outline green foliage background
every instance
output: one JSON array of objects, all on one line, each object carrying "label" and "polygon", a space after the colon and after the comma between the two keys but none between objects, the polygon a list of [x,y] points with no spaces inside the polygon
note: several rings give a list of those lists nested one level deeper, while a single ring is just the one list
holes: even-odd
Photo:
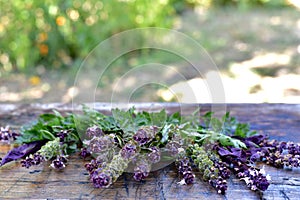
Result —
[{"label": "green foliage background", "polygon": [[0,0],[1,9],[0,14],[0,72],[10,72],[17,71],[24,72],[37,66],[42,65],[48,68],[68,68],[80,63],[97,44],[114,34],[128,29],[153,26],[151,27],[155,27],[173,28],[177,18],[183,11],[197,7],[210,8],[224,6],[236,6],[239,8],[246,8],[254,6],[267,6],[271,7],[286,6],[286,1],[282,0],[161,0],[157,1],[141,0],[74,0],[64,0],[66,1],[52,0],[37,1],[31,0],[16,0],[12,1]]}]

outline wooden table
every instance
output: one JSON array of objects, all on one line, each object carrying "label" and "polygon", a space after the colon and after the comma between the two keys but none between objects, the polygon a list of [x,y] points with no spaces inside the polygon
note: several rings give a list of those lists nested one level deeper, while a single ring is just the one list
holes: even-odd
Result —
[{"label": "wooden table", "polygon": [[[70,160],[66,170],[59,172],[50,169],[47,165],[26,169],[20,167],[20,162],[14,162],[0,169],[0,198],[14,198],[18,199],[31,198],[44,198],[91,199],[200,199],[273,199],[300,199],[300,169],[292,170],[276,169],[272,167],[265,166],[266,171],[272,176],[272,182],[268,190],[262,193],[253,192],[248,189],[245,184],[237,179],[233,175],[228,182],[229,189],[225,195],[217,195],[216,191],[198,177],[195,184],[188,186],[179,186],[176,171],[173,165],[168,166],[160,170],[151,173],[145,182],[135,182],[132,177],[132,174],[126,173],[120,177],[116,183],[111,187],[107,189],[94,189],[88,180],[88,175],[83,166],[85,162],[76,155],[70,157]],[[249,122],[253,129],[269,134],[271,138],[289,141],[300,142],[300,105],[268,104],[233,104],[226,106],[226,109],[241,122]],[[22,105],[2,104],[0,107],[0,126],[8,124],[12,127],[16,128],[35,119],[38,114],[49,112],[54,108],[62,112],[69,112],[73,110],[71,105],[56,104],[36,104]],[[138,110],[145,110],[164,107],[170,113],[179,109],[179,104],[155,104],[154,106],[150,104],[134,104]],[[109,104],[103,104],[99,103],[94,107],[108,114],[110,109]],[[2,145],[0,149],[0,156],[2,156],[10,147]],[[197,105],[185,105],[183,111],[193,110]],[[203,112],[210,110],[211,105],[201,105]],[[73,109],[76,111],[80,108],[76,105]],[[224,104],[220,107],[224,108]]]}]

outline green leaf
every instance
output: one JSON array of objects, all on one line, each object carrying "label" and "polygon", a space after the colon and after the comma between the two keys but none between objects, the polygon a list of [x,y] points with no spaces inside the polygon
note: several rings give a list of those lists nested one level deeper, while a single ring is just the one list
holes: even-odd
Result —
[{"label": "green leaf", "polygon": [[256,133],[256,131],[251,131],[250,128],[249,124],[245,123],[238,123],[236,126],[236,128],[234,134],[235,136],[239,136],[244,138],[247,137],[252,136],[250,135],[255,135]]},{"label": "green leaf", "polygon": [[60,118],[64,118],[63,117],[58,111],[54,110],[52,110],[56,117]]},{"label": "green leaf", "polygon": [[197,137],[202,138],[206,135],[205,134],[201,134],[197,132],[191,132],[183,130],[181,132],[187,136],[192,137]]},{"label": "green leaf", "polygon": [[212,118],[210,124],[212,129],[216,132],[221,132],[223,127],[223,123],[218,119],[216,118]]},{"label": "green leaf", "polygon": [[133,111],[135,109],[129,109],[128,111],[124,111],[119,109],[114,109],[112,110],[112,114],[114,118],[114,119],[118,125],[124,132],[128,134],[132,134],[136,132],[138,128],[133,119],[134,114]]},{"label": "green leaf", "polygon": [[249,132],[249,128],[248,124],[242,124],[238,123],[234,134],[236,136],[244,137],[243,138],[247,136],[247,132]]},{"label": "green leaf", "polygon": [[41,134],[38,130],[32,129],[34,130],[26,130],[26,132],[23,132],[25,131],[21,129],[21,136],[17,137],[16,143],[21,144],[25,143],[29,143],[35,141],[43,140],[44,138],[42,136],[42,132]]},{"label": "green leaf", "polygon": [[123,143],[123,142],[122,138],[118,135],[116,135],[116,139],[118,140],[118,145],[121,147]]},{"label": "green leaf", "polygon": [[249,137],[254,135],[257,134],[257,131],[249,131],[246,135],[246,137]]},{"label": "green leaf", "polygon": [[62,119],[57,118],[53,118],[53,119],[47,122],[47,123],[45,122],[44,121],[45,125],[52,126],[58,126],[62,125],[61,120]]},{"label": "green leaf", "polygon": [[200,117],[202,120],[206,128],[207,128],[211,125],[210,124],[212,118],[213,112],[209,112],[205,113],[202,117]]},{"label": "green leaf", "polygon": [[42,138],[49,140],[54,140],[55,138],[55,137],[52,133],[47,130],[40,130],[41,134],[42,134]]},{"label": "green leaf", "polygon": [[67,153],[67,154],[71,154],[76,152],[77,150],[77,144],[75,143],[68,145],[66,149]]},{"label": "green leaf", "polygon": [[53,114],[47,113],[45,114],[43,114],[39,116],[39,120],[44,121],[42,122],[47,122],[52,120],[56,118],[57,118],[57,116]]},{"label": "green leaf", "polygon": [[233,146],[237,148],[242,148],[246,149],[247,148],[245,144],[241,141],[237,139],[233,138],[229,137],[231,136],[225,136],[227,135],[220,134],[219,137],[219,139],[218,139],[220,143],[224,146]]},{"label": "green leaf", "polygon": [[162,130],[162,137],[160,142],[162,143],[166,143],[167,142],[169,138],[169,134],[170,130],[173,125],[172,124],[168,124],[164,126]]},{"label": "green leaf", "polygon": [[149,113],[151,121],[151,124],[159,127],[162,127],[165,123],[167,119],[167,114],[165,110],[166,109],[163,109],[159,112],[157,112]]},{"label": "green leaf", "polygon": [[138,126],[145,126],[151,124],[151,118],[149,113],[144,111],[142,112],[136,113],[136,115],[134,119],[135,124]]},{"label": "green leaf", "polygon": [[73,132],[70,132],[67,137],[66,140],[68,142],[76,142],[80,141],[79,137],[77,136],[78,135]]},{"label": "green leaf", "polygon": [[188,122],[190,126],[190,128],[193,127],[193,128],[197,128],[199,126],[200,120],[200,108],[197,108],[191,115],[183,116],[182,119],[183,117],[182,123],[184,123]]},{"label": "green leaf", "polygon": [[174,113],[167,118],[167,123],[174,124],[179,124],[181,121],[181,116],[179,112],[176,112]]},{"label": "green leaf", "polygon": [[222,117],[223,124],[223,128],[222,132],[225,134],[230,135],[236,126],[237,122],[236,118],[232,117],[231,117],[229,112],[225,112],[227,113]]}]

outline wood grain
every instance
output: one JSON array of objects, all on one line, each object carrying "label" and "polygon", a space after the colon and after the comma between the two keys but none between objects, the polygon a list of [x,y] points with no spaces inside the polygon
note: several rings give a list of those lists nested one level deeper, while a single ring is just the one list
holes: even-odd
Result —
[{"label": "wood grain", "polygon": [[[268,190],[262,193],[252,192],[246,187],[244,183],[232,176],[228,182],[229,189],[225,195],[218,195],[214,189],[200,179],[198,174],[195,184],[188,186],[181,186],[177,184],[178,179],[174,165],[170,165],[160,170],[151,173],[145,181],[141,182],[135,182],[130,173],[124,173],[113,186],[107,189],[96,189],[89,183],[88,176],[83,166],[85,162],[76,155],[71,156],[66,170],[62,171],[56,171],[49,168],[48,165],[38,166],[28,169],[21,168],[19,162],[14,162],[5,166],[0,169],[0,198],[31,199],[49,199],[56,198],[63,199],[156,199],[251,199],[300,199],[300,170],[294,170],[278,169],[271,167],[265,166],[266,171],[272,176],[272,182]],[[265,133],[269,134],[271,138],[289,141],[300,142],[300,105],[270,104],[234,104],[230,105],[226,105],[226,110],[229,111],[242,122],[249,122],[252,128]],[[22,125],[35,119],[37,115],[56,109],[62,112],[78,112],[81,106],[76,106],[60,104],[42,104],[14,105],[8,104],[6,105],[0,105],[0,126],[9,125],[17,129]],[[140,110],[152,110],[164,108],[170,113],[180,110],[188,114],[200,105],[159,104],[135,104],[136,108]],[[224,105],[202,105],[201,104],[202,112],[210,110],[213,106],[215,111],[220,114],[224,112]],[[108,114],[110,109],[110,104],[94,104],[95,108]],[[9,145],[0,145],[0,157],[11,147]]]}]

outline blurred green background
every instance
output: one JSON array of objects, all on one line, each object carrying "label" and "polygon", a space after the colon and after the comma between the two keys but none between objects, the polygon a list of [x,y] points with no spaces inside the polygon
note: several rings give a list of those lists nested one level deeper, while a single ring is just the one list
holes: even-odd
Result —
[{"label": "blurred green background", "polygon": [[[156,1],[142,0],[77,0],[71,1],[47,0],[43,1],[25,0],[18,0],[10,1],[0,0],[0,102],[70,102],[77,89],[73,87],[74,79],[79,66],[93,48],[102,41],[117,33],[133,28],[152,27],[160,27],[178,30],[192,37],[208,51],[225,77],[225,83],[234,90],[232,82],[244,73],[246,77],[260,76],[254,82],[240,89],[245,91],[249,95],[248,102],[299,102],[300,90],[298,86],[300,82],[298,75],[300,64],[299,54],[300,50],[300,18],[297,1],[289,0],[160,0]],[[154,59],[160,63],[169,64],[180,63],[180,59],[164,52],[148,51],[142,50],[120,57],[113,65],[119,66],[114,68],[125,72],[134,66],[149,62]],[[160,88],[152,86],[145,95],[142,91],[136,91],[136,101],[185,101],[183,95],[173,98]],[[291,79],[291,75],[298,82],[285,87],[281,93],[272,97],[271,91],[267,91],[268,87],[261,84],[273,85],[279,79]],[[102,87],[107,87],[117,74],[113,69],[107,74],[109,81]],[[228,101],[237,102],[247,102],[247,99],[237,97],[232,93]],[[259,64],[251,65],[251,61]],[[104,90],[101,95],[107,95]]]}]

